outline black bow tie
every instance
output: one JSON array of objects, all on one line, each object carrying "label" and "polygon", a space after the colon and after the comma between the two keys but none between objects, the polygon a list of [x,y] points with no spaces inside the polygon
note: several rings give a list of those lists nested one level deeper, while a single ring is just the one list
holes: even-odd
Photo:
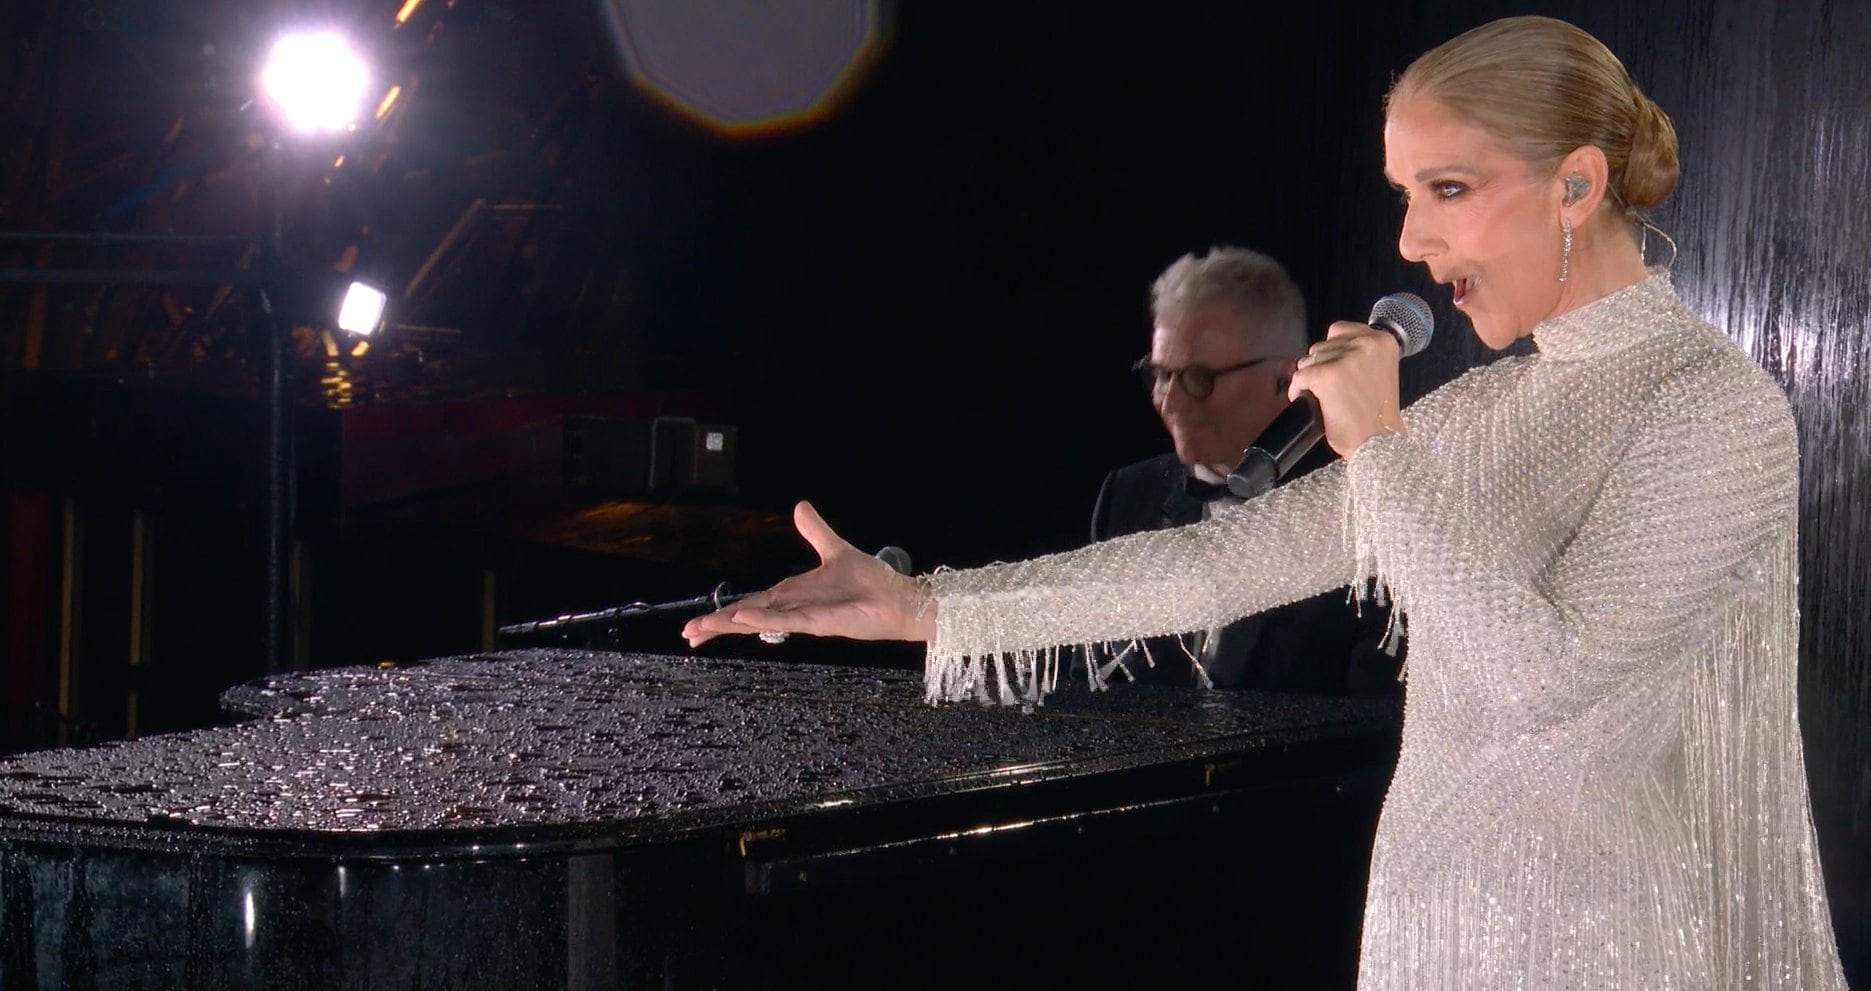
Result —
[{"label": "black bow tie", "polygon": [[1220,500],[1241,501],[1223,484],[1207,482],[1191,473],[1186,477],[1186,490],[1189,496],[1204,503],[1214,502]]}]

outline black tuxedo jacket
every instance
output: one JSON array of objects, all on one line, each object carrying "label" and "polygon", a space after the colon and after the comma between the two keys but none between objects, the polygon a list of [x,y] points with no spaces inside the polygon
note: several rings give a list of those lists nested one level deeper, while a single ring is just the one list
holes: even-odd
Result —
[{"label": "black tuxedo jacket", "polygon": [[[1390,610],[1365,603],[1361,614],[1344,588],[1237,620],[1220,631],[1214,660],[1208,665],[1209,676],[1217,688],[1394,698],[1401,691],[1397,679],[1403,651],[1400,645],[1394,656],[1380,647]],[[1090,539],[1098,541],[1126,534],[1200,522],[1204,504],[1188,491],[1189,470],[1171,453],[1116,469],[1104,479],[1093,513]],[[1146,641],[1152,664],[1134,648],[1121,659],[1139,683],[1198,684],[1200,680],[1185,650],[1171,636]],[[1294,478],[1331,461],[1336,456],[1322,442],[1295,468]],[[1200,639],[1185,638],[1193,650]]]}]

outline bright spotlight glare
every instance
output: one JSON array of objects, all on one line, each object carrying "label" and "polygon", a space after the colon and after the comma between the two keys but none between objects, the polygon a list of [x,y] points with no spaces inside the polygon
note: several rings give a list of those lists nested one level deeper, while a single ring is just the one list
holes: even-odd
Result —
[{"label": "bright spotlight glare", "polygon": [[351,282],[339,311],[338,325],[341,330],[367,336],[373,333],[381,323],[387,300],[387,294],[381,290],[361,282]]},{"label": "bright spotlight glare", "polygon": [[342,130],[354,125],[360,115],[370,77],[362,58],[337,34],[330,32],[285,35],[274,44],[261,77],[262,90],[281,110],[290,127],[305,132]]}]

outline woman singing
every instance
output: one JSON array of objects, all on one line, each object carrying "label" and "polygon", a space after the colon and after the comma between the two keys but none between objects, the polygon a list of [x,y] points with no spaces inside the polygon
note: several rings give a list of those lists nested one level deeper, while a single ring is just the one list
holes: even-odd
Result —
[{"label": "woman singing", "polygon": [[1446,286],[1481,340],[1496,350],[1531,337],[1533,352],[1473,370],[1401,411],[1395,338],[1358,323],[1336,323],[1301,363],[1290,388],[1318,398],[1329,443],[1344,459],[1196,526],[1110,540],[1075,552],[908,579],[842,541],[803,503],[796,521],[824,564],[688,625],[692,645],[727,632],[929,640],[928,691],[936,701],[989,693],[1035,701],[1046,688],[1056,645],[1116,641],[1205,628],[1349,583],[1393,600],[1409,621],[1408,690],[1402,748],[1373,849],[1359,969],[1359,988],[1844,988],[1810,818],[1795,701],[1798,451],[1785,394],[1743,351],[1683,307],[1665,270],[1645,268],[1642,212],[1662,202],[1678,178],[1672,123],[1598,40],[1560,20],[1521,16],[1483,25],[1421,56],[1386,97],[1385,173],[1406,204],[1398,249]]}]

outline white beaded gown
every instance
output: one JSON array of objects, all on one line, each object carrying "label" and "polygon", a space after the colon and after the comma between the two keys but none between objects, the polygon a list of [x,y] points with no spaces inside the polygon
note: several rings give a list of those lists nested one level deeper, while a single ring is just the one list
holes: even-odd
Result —
[{"label": "white beaded gown", "polygon": [[1472,370],[1406,410],[1407,434],[1372,438],[1352,456],[1199,525],[1122,537],[1062,555],[927,576],[939,608],[926,671],[930,699],[1041,700],[1060,645],[1115,641],[1201,629],[1350,583],[1387,592],[1406,617],[1409,655],[1402,749],[1373,846],[1358,978],[1359,989],[1552,988],[1845,988],[1818,862],[1796,715],[1798,453],[1787,397],[1743,351],[1683,308],[1661,269],[1646,280],[1535,329],[1536,353]]}]

